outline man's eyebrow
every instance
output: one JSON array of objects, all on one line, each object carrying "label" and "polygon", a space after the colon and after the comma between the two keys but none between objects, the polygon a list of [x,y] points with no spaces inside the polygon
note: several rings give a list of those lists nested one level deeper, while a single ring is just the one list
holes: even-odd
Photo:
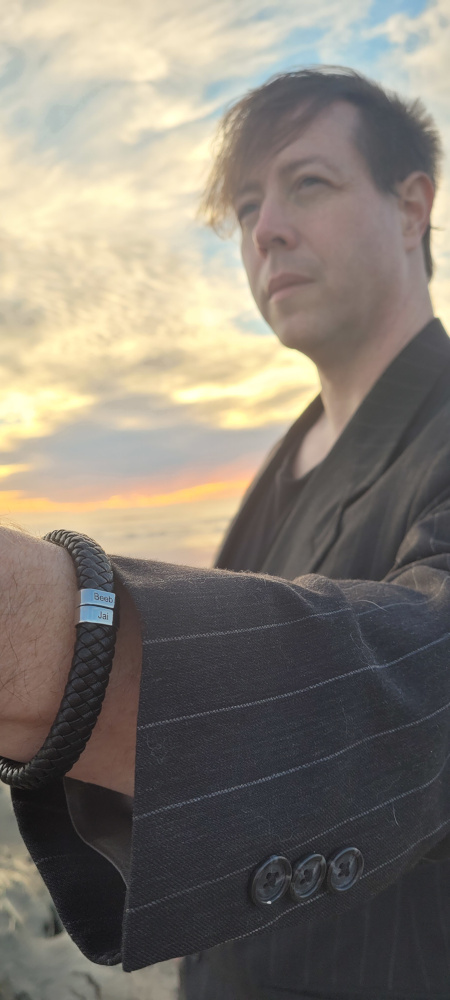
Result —
[{"label": "man's eyebrow", "polygon": [[279,169],[282,176],[289,175],[306,166],[313,164],[317,164],[331,170],[336,171],[336,165],[334,164],[324,156],[317,154],[291,161]]},{"label": "man's eyebrow", "polygon": [[[301,158],[291,161],[280,168],[279,172],[282,177],[288,176],[300,169],[306,166],[313,164],[324,166],[328,169],[336,173],[336,166],[324,156],[318,154]],[[260,191],[262,186],[259,181],[250,179],[235,192],[235,199],[243,197],[249,194],[254,194]]]}]

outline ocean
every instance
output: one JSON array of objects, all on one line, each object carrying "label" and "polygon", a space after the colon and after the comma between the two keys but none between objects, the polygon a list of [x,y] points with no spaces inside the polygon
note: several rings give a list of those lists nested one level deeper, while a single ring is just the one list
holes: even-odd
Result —
[{"label": "ocean", "polygon": [[24,513],[1,516],[1,524],[19,526],[41,537],[50,530],[64,528],[81,532],[97,540],[109,555],[122,555],[202,567],[211,566],[223,535],[239,504],[239,499],[235,497],[223,497],[158,507],[114,509],[100,509],[92,512],[66,511],[62,513]]}]

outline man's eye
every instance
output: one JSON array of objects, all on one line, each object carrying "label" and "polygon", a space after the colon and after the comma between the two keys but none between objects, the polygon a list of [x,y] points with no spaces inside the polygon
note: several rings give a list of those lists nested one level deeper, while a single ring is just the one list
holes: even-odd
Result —
[{"label": "man's eye", "polygon": [[310,175],[312,176],[303,177],[298,180],[294,186],[298,189],[307,188],[326,183],[322,178],[316,176]]},{"label": "man's eye", "polygon": [[253,213],[258,210],[258,204],[253,202],[248,202],[239,207],[237,214],[238,220],[241,224],[247,217]]}]

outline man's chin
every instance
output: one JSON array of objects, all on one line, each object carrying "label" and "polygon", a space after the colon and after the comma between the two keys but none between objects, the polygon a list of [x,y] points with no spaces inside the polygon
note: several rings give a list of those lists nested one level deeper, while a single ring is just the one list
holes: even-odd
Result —
[{"label": "man's chin", "polygon": [[281,324],[274,331],[280,342],[284,346],[290,349],[299,351],[309,357],[313,357],[316,351],[320,346],[325,337],[324,333],[313,324],[291,324]]}]

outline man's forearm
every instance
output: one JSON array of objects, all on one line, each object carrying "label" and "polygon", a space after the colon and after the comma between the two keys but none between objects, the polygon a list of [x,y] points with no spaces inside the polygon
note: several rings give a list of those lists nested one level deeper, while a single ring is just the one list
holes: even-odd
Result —
[{"label": "man's forearm", "polygon": [[[1,695],[0,718],[0,754],[21,761],[28,761],[42,744],[56,715],[69,673],[76,637],[74,621],[77,586],[72,559],[66,550],[18,531],[0,527],[0,580],[1,586],[0,635],[0,681]],[[141,645],[139,619],[127,592],[119,588],[121,603],[121,626],[118,633],[114,663],[101,714],[87,747],[70,773],[74,777],[133,794],[136,726],[141,664]]]}]

